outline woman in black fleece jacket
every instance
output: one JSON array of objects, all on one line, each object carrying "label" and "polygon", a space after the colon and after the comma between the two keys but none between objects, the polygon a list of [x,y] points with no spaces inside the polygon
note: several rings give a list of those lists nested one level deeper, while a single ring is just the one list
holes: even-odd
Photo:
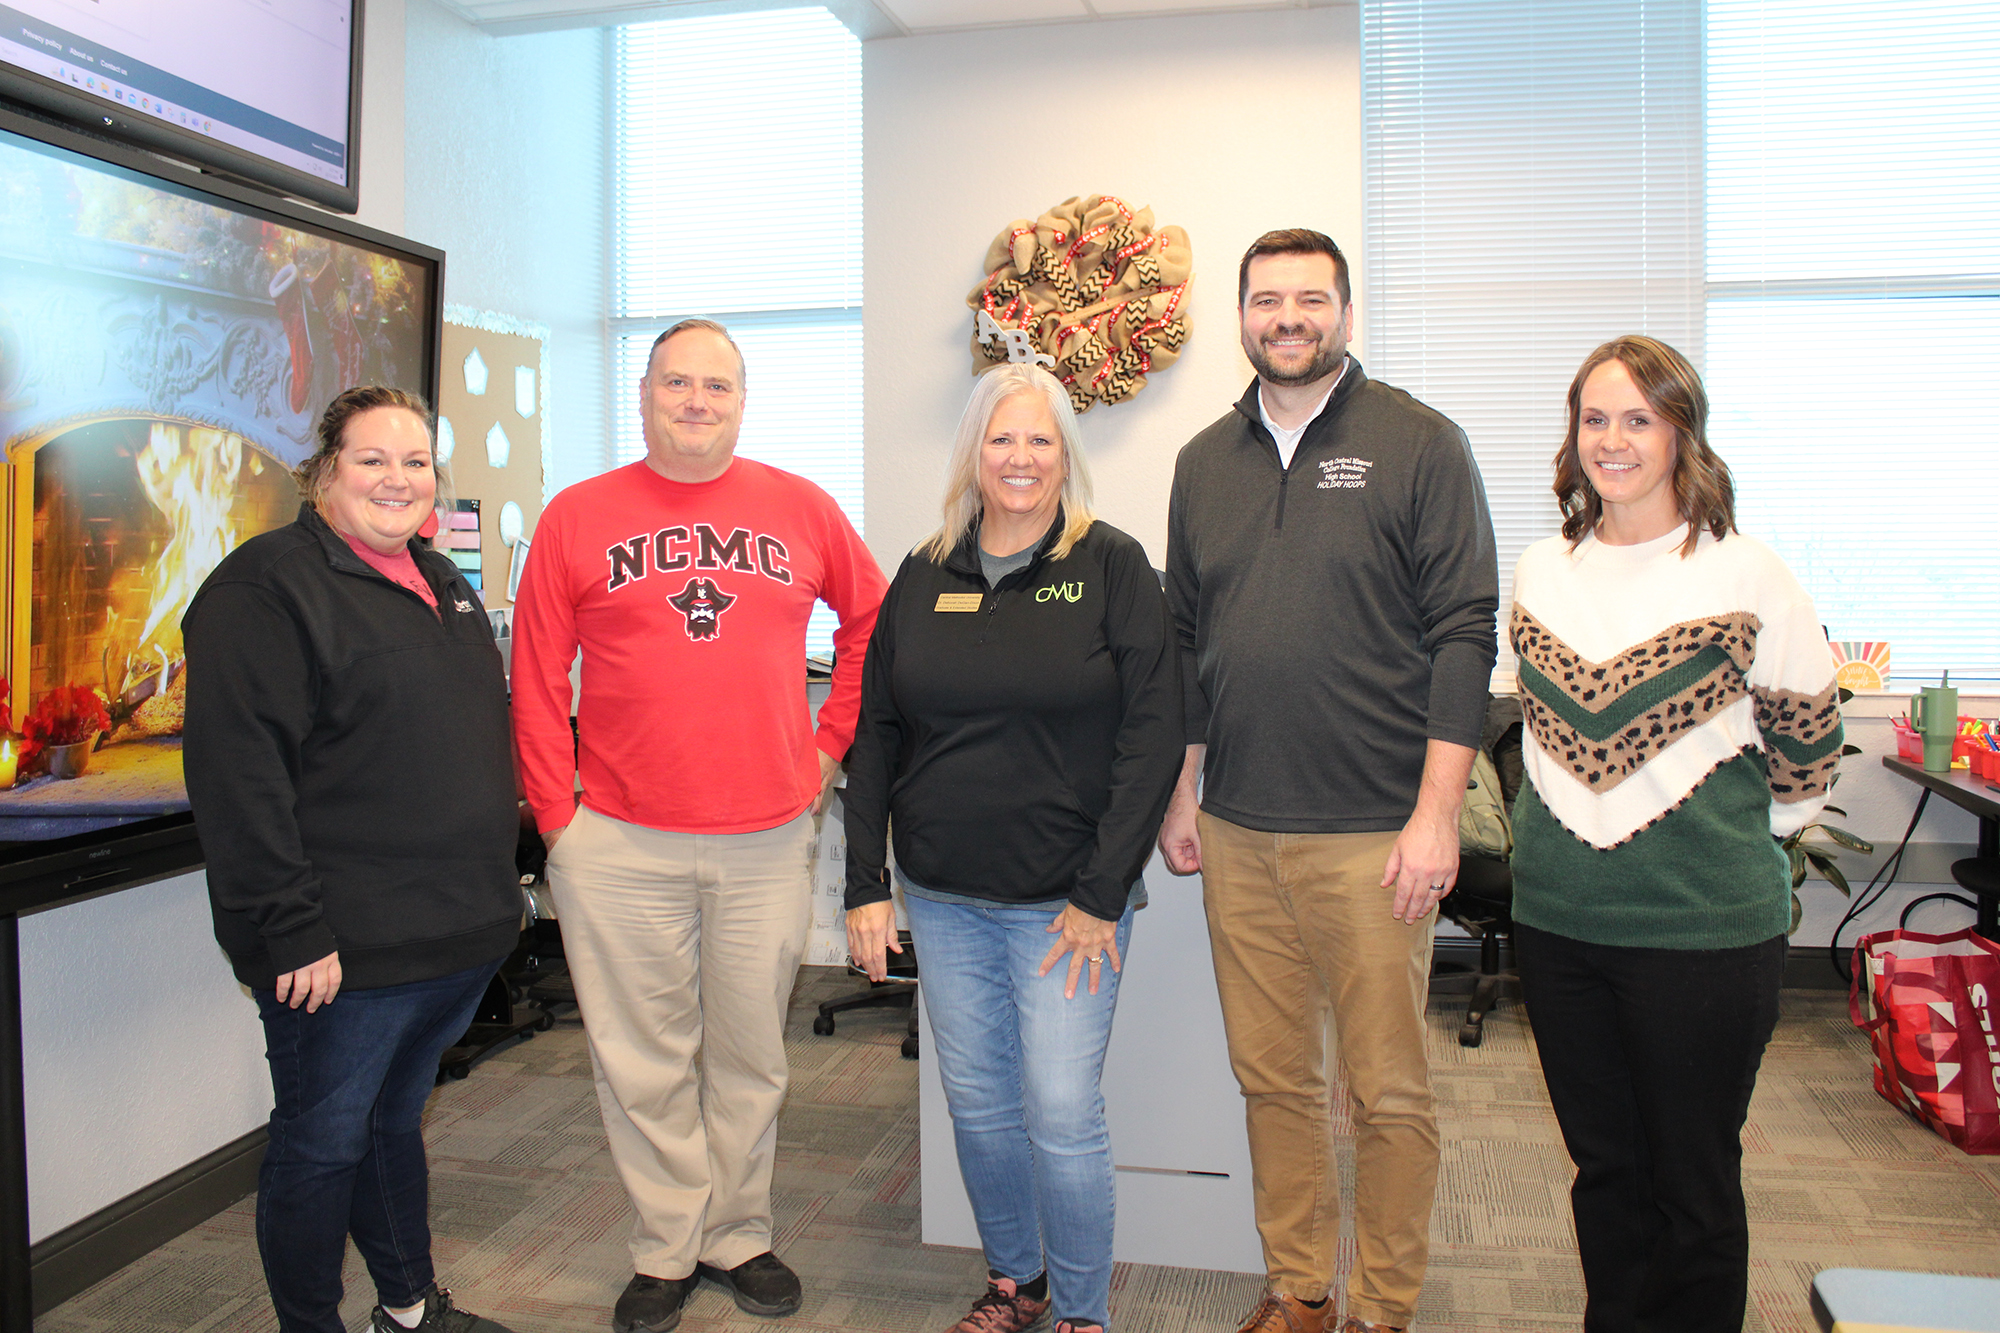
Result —
[{"label": "woman in black fleece jacket", "polygon": [[939,532],[906,559],[883,602],[864,668],[862,721],[847,759],[848,935],[854,959],[878,981],[895,940],[884,834],[893,814],[896,864],[922,966],[924,993],[964,1177],[989,1267],[990,1284],[959,1328],[979,1333],[1018,1333],[1053,1310],[1058,1333],[1106,1328],[1115,1188],[1099,1082],[1133,910],[1145,901],[1140,879],[1184,753],[1178,656],[1159,581],[1137,541],[1092,517],[1087,473],[1067,393],[1047,371],[1013,363],[983,375],[960,423]]},{"label": "woman in black fleece jacket", "polygon": [[296,473],[307,500],[294,524],[247,540],[210,573],[182,621],[189,669],[183,763],[205,857],[217,938],[259,1005],[275,1098],[258,1191],[256,1230],[281,1333],[340,1333],[341,1266],[350,1233],[377,1287],[374,1333],[506,1333],[500,1325],[459,1310],[433,1280],[421,1116],[443,1050],[463,1033],[498,963],[518,940],[523,902],[513,864],[517,820],[503,667],[478,597],[450,560],[411,541],[433,507],[436,488],[427,406],[402,390],[364,387],[338,395],[319,422],[320,449]]}]

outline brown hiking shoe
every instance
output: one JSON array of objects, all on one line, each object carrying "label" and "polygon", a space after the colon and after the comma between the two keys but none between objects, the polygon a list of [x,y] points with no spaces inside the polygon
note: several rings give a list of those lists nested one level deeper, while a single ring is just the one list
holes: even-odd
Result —
[{"label": "brown hiking shoe", "polygon": [[1237,1333],[1326,1333],[1326,1320],[1334,1308],[1330,1300],[1316,1308],[1287,1293],[1268,1291],[1247,1320],[1239,1329]]},{"label": "brown hiking shoe", "polygon": [[1405,1333],[1404,1328],[1366,1321],[1350,1314],[1341,1325],[1340,1333]]},{"label": "brown hiking shoe", "polygon": [[1036,1300],[1019,1293],[1016,1284],[1011,1278],[990,1279],[987,1291],[975,1301],[967,1315],[953,1327],[950,1333],[1020,1333],[1036,1326],[1046,1317],[1051,1303],[1047,1300]]}]

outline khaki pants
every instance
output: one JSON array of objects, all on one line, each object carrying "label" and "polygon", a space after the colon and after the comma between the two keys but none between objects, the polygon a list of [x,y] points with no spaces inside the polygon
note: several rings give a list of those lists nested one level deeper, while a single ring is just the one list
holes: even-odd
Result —
[{"label": "khaki pants", "polygon": [[1423,1041],[1433,920],[1407,926],[1390,916],[1394,892],[1379,885],[1396,833],[1294,834],[1255,832],[1203,813],[1199,825],[1205,905],[1232,1066],[1245,1098],[1257,1222],[1272,1286],[1307,1301],[1326,1296],[1334,1270],[1340,1205],[1324,1054],[1326,1018],[1333,1016],[1354,1124],[1356,1260],[1348,1284],[1348,1314],[1397,1327],[1410,1324],[1424,1277],[1439,1148]]},{"label": "khaki pants", "polygon": [[687,1277],[698,1261],[729,1269],[771,1248],[770,1192],[778,1115],[789,1077],[783,1042],[784,1017],[810,922],[810,864],[815,823],[809,812],[775,829],[731,836],[653,831],[581,807],[549,859],[549,877],[593,1062],[598,1098],[615,1167],[637,1213],[630,1245],[635,1272],[668,1279]]}]

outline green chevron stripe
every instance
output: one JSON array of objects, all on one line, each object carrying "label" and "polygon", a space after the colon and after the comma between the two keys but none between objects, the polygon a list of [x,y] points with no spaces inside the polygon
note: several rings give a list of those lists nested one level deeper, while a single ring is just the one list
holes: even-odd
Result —
[{"label": "green chevron stripe", "polygon": [[1727,650],[1711,643],[1698,650],[1692,657],[1608,700],[1602,710],[1593,711],[1575,699],[1573,695],[1524,660],[1517,665],[1520,682],[1566,724],[1593,742],[1601,742],[1617,734],[1633,721],[1676,695],[1697,685],[1711,675],[1729,669],[1733,664]]},{"label": "green chevron stripe", "polygon": [[1775,747],[1788,763],[1799,766],[1815,763],[1838,751],[1843,741],[1843,728],[1835,727],[1828,735],[1815,742],[1802,742],[1789,735],[1767,730],[1763,732],[1766,743]]}]

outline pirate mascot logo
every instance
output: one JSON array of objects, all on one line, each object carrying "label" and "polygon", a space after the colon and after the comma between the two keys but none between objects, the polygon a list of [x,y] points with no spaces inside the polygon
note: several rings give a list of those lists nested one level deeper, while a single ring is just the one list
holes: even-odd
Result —
[{"label": "pirate mascot logo", "polygon": [[698,641],[719,637],[719,616],[735,602],[736,597],[722,592],[711,579],[699,576],[690,580],[682,590],[666,600],[686,617],[686,631],[691,640]]}]

